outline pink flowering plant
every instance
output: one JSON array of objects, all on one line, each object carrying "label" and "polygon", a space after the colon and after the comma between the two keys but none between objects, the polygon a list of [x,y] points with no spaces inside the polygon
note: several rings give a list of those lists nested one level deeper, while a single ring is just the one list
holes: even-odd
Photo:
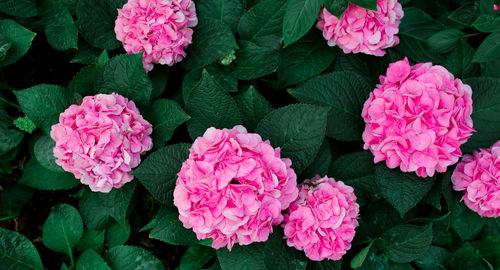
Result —
[{"label": "pink flowering plant", "polygon": [[500,269],[500,13],[498,0],[64,0],[0,0],[0,269],[220,269],[224,270],[415,269]]}]

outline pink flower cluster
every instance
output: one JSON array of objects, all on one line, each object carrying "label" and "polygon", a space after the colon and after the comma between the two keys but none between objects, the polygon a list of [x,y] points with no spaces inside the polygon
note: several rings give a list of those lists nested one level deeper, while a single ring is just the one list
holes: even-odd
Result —
[{"label": "pink flower cluster", "polygon": [[474,152],[473,155],[465,155],[462,160],[457,166],[451,177],[454,189],[458,191],[466,191],[462,199],[468,207],[483,217],[500,217],[500,140],[488,149],[481,149],[480,152]]},{"label": "pink flower cluster", "polygon": [[52,126],[50,135],[56,144],[53,150],[54,155],[57,159],[56,163],[65,170],[72,173],[84,184],[89,185],[92,191],[108,192],[113,188],[119,188],[134,178],[130,175],[131,169],[138,166],[140,162],[140,154],[151,149],[153,140],[148,136],[152,131],[152,127],[140,114],[133,101],[129,101],[121,95],[115,94],[99,94],[97,95],[84,97],[81,105],[72,105],[59,115],[59,123]]},{"label": "pink flower cluster", "polygon": [[289,159],[280,158],[280,150],[272,147],[268,141],[263,141],[258,134],[247,133],[246,129],[241,126],[236,126],[232,129],[223,129],[209,128],[202,137],[197,138],[191,148],[189,158],[184,163],[179,173],[174,193],[174,202],[180,213],[179,218],[186,228],[192,228],[199,239],[213,238],[213,248],[220,248],[227,245],[230,250],[235,243],[247,245],[253,242],[265,242],[272,231],[272,226],[280,224],[283,219],[281,211],[288,208],[289,204],[296,199],[298,192],[295,172],[290,167],[291,163]]},{"label": "pink flower cluster", "polygon": [[336,181],[332,178],[315,176],[317,177],[306,181],[299,186],[299,195],[296,201],[291,204],[287,212],[283,226],[288,245],[299,250],[304,250],[307,257],[312,260],[319,261],[324,259],[339,260],[350,249],[355,233],[355,229],[358,225],[359,206],[356,202],[356,197],[352,187],[346,185],[340,181]]},{"label": "pink flower cluster", "polygon": [[500,6],[495,4],[494,6],[494,10],[496,10],[500,9]]},{"label": "pink flower cluster", "polygon": [[378,4],[377,11],[368,10],[349,3],[348,8],[339,19],[323,7],[320,13],[317,28],[322,30],[324,38],[328,41],[329,46],[338,46],[346,53],[363,53],[371,55],[380,56],[386,55],[384,49],[392,47],[400,43],[396,35],[399,31],[399,25],[404,13],[401,4],[394,0],[378,0]]},{"label": "pink flower cluster", "polygon": [[468,140],[474,130],[471,117],[472,111],[472,89],[454,76],[443,67],[429,63],[419,63],[411,67],[407,59],[390,64],[386,76],[380,76],[381,84],[371,93],[362,110],[362,116],[367,124],[363,133],[364,147],[373,153],[375,163],[385,160],[388,167],[393,168],[399,167],[404,172],[415,172],[422,177],[433,176],[435,172],[445,172],[447,167],[456,163],[462,154],[460,146]]},{"label": "pink flower cluster", "polygon": [[118,10],[118,16],[115,23],[115,31],[117,39],[122,42],[125,49],[128,53],[137,53],[144,52],[143,57],[144,68],[148,71],[153,70],[153,63],[166,64],[170,66],[177,62],[181,61],[186,54],[183,49],[191,43],[193,31],[190,27],[196,26],[198,22],[195,9],[195,4],[190,0],[129,0],[122,8]]}]

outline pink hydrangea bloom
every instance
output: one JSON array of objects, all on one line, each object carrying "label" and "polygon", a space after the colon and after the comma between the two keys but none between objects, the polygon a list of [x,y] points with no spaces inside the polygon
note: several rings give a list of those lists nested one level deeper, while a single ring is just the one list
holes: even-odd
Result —
[{"label": "pink hydrangea bloom", "polygon": [[274,149],[268,141],[263,141],[258,134],[248,133],[244,127],[236,126],[232,129],[223,129],[209,128],[202,137],[197,138],[191,148],[189,157],[184,163],[179,173],[174,192],[174,202],[180,213],[179,218],[186,228],[192,228],[199,239],[213,238],[213,248],[220,248],[227,245],[230,250],[235,243],[247,245],[253,242],[262,242],[267,240],[273,226],[281,223],[283,219],[281,211],[287,208],[292,201],[296,199],[298,192],[296,185],[296,174],[292,168],[290,159],[280,158],[280,148]]},{"label": "pink hydrangea bloom", "polygon": [[346,53],[363,53],[371,55],[380,56],[386,55],[384,49],[399,45],[399,39],[396,35],[399,31],[399,25],[404,13],[401,4],[396,0],[378,0],[378,4],[377,11],[368,10],[349,3],[347,10],[342,15],[339,19],[324,8],[321,9],[317,26],[323,33],[324,38],[328,41],[329,46],[338,46]]},{"label": "pink hydrangea bloom", "polygon": [[88,185],[92,191],[108,192],[113,188],[119,188],[134,178],[130,174],[131,170],[140,164],[140,154],[151,149],[153,140],[148,136],[152,131],[152,127],[140,114],[133,101],[129,101],[121,95],[115,94],[99,94],[97,95],[84,97],[81,105],[72,105],[59,115],[59,123],[52,126],[50,135],[56,144],[53,150],[54,155],[57,159],[56,163],[66,171],[70,172],[84,184]]},{"label": "pink hydrangea bloom", "polygon": [[404,172],[415,172],[422,177],[433,176],[435,172],[445,172],[447,167],[456,163],[462,154],[460,146],[468,140],[474,131],[471,116],[473,110],[472,105],[472,89],[454,76],[443,67],[429,63],[420,63],[411,67],[407,59],[389,64],[386,76],[380,76],[381,84],[371,93],[362,110],[362,116],[367,124],[363,133],[364,147],[373,153],[375,163],[385,160],[388,167],[393,168],[399,167]]},{"label": "pink hydrangea bloom", "polygon": [[355,229],[358,225],[359,206],[356,202],[356,198],[353,188],[326,176],[320,179],[319,175],[314,178],[305,181],[299,187],[299,195],[296,201],[292,202],[285,215],[285,219],[283,224],[285,236],[288,245],[299,250],[304,250],[307,257],[318,262],[324,259],[339,260],[350,249],[355,233]]},{"label": "pink hydrangea bloom", "polygon": [[462,199],[468,207],[483,217],[500,217],[500,140],[488,149],[482,149],[478,152],[475,152],[471,155],[465,155],[462,160],[457,166],[451,177],[454,189],[458,191],[466,191]]},{"label": "pink hydrangea bloom", "polygon": [[145,69],[149,71],[153,69],[153,63],[166,64],[170,66],[182,60],[186,54],[184,50],[191,42],[193,33],[192,27],[196,26],[198,22],[195,9],[195,4],[190,0],[129,0],[122,8],[118,10],[118,16],[115,23],[115,31],[117,39],[122,42],[125,50],[129,53],[138,53],[143,52],[143,61]]},{"label": "pink hydrangea bloom", "polygon": [[500,9],[500,6],[495,4],[494,5],[494,10],[496,10]]}]

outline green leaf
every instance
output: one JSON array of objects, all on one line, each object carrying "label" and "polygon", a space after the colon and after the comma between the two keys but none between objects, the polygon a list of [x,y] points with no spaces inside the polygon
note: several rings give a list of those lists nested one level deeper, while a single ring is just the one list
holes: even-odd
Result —
[{"label": "green leaf", "polygon": [[24,131],[31,134],[36,128],[36,126],[29,118],[25,116],[26,117],[19,117],[14,120],[13,123],[15,126],[17,128],[22,131]]},{"label": "green leaf", "polygon": [[34,269],[43,270],[44,268],[39,255],[35,247],[28,238],[19,233],[0,228],[0,263],[5,269],[12,270]]},{"label": "green leaf", "polygon": [[18,215],[24,204],[28,203],[31,199],[34,193],[32,189],[22,185],[18,184],[13,184],[15,185],[4,186],[4,188],[0,194],[0,201],[3,207],[0,209],[0,213],[6,213],[6,215]]},{"label": "green leaf", "polygon": [[258,124],[267,114],[273,110],[272,106],[270,104],[264,97],[260,95],[254,87],[250,86],[247,90],[234,97],[241,112],[243,123],[246,128],[250,131],[254,131]]},{"label": "green leaf", "polygon": [[267,269],[278,270],[286,270],[290,269],[301,270],[305,270],[306,268],[308,259],[305,256],[303,252],[296,249],[287,245],[283,232],[281,228],[274,228],[275,231],[271,234],[270,233],[269,239],[265,242],[265,246],[263,249],[264,261]]},{"label": "green leaf", "polygon": [[96,60],[102,52],[102,50],[94,47],[86,42],[85,40],[81,39],[80,39],[78,43],[78,49],[75,55],[71,60],[70,63],[94,64],[98,62]]},{"label": "green leaf", "polygon": [[138,168],[133,171],[133,175],[137,177],[146,188],[153,196],[157,200],[166,205],[173,205],[173,191],[175,187],[178,172],[180,171],[182,164],[189,156],[189,144],[175,144],[162,148],[148,156],[141,164]]},{"label": "green leaf", "polygon": [[355,269],[361,267],[366,259],[367,256],[370,249],[374,242],[375,241],[371,241],[370,244],[365,247],[356,255],[352,259],[350,264],[351,268]]},{"label": "green leaf", "polygon": [[489,35],[481,44],[477,50],[472,61],[480,63],[487,62],[500,57],[500,32],[496,32]]},{"label": "green leaf", "polygon": [[168,77],[170,72],[170,68],[167,64],[167,66],[163,65],[159,65],[152,70],[153,71],[148,72],[148,76],[150,79],[152,83],[152,87],[153,87],[151,95],[151,101],[152,101],[158,98],[162,95],[166,88],[168,81]]},{"label": "green leaf", "polygon": [[178,270],[195,270],[202,269],[202,267],[216,256],[215,251],[213,248],[208,247],[200,245],[195,245],[188,248],[188,249],[184,254],[181,259],[180,264]]},{"label": "green leaf", "polygon": [[240,49],[237,51],[234,69],[233,73],[235,77],[241,80],[248,80],[255,79],[274,72],[278,67],[280,60],[280,56],[278,52],[272,49],[265,47],[260,47],[248,41],[242,40],[238,42]]},{"label": "green leaf", "polygon": [[152,137],[156,146],[160,146],[163,145],[170,140],[176,128],[185,122],[190,118],[175,101],[170,100],[166,99],[157,99],[154,103],[151,109],[150,117],[151,123],[153,126],[153,132]]},{"label": "green leaf", "polygon": [[15,62],[28,52],[29,48],[31,47],[32,41],[36,35],[35,33],[25,28],[16,22],[8,19],[3,19],[5,20],[0,20],[0,33],[11,41],[11,46],[2,62],[1,61],[1,66],[6,66]]},{"label": "green leaf", "polygon": [[11,40],[4,35],[0,33],[0,63],[4,60],[7,55],[8,52],[12,46],[12,44]]},{"label": "green leaf", "polygon": [[330,144],[326,138],[325,138],[321,147],[318,153],[315,158],[312,162],[302,173],[302,178],[311,178],[317,175],[323,176],[327,175],[330,164],[332,160],[332,151],[330,147]]},{"label": "green leaf", "polygon": [[366,210],[361,217],[366,223],[366,228],[371,239],[381,236],[385,232],[389,229],[397,225],[399,225],[404,222],[396,210],[385,200],[381,199],[375,201],[368,204]]},{"label": "green leaf", "polygon": [[473,211],[466,207],[464,203],[457,200],[451,214],[451,226],[463,240],[472,240],[481,230],[484,226],[487,218],[483,218]]},{"label": "green leaf", "polygon": [[399,36],[400,41],[399,45],[395,47],[397,51],[406,56],[410,59],[416,62],[433,62],[433,64],[441,64],[446,60],[446,56],[439,54],[431,52],[424,41],[407,36],[403,35]]},{"label": "green leaf", "polygon": [[39,127],[47,134],[49,134],[52,125],[58,123],[60,113],[67,109],[74,101],[74,93],[66,88],[54,85],[41,84],[24,90],[14,92],[24,113]]},{"label": "green leaf", "polygon": [[81,254],[76,263],[76,270],[111,270],[111,269],[101,257],[92,249],[88,249]]},{"label": "green leaf", "polygon": [[142,58],[142,54],[127,54],[114,57],[104,66],[96,84],[96,89],[103,93],[117,93],[126,97],[135,102],[144,104],[150,101],[150,98],[152,90],[152,84],[143,66]]},{"label": "green leaf", "polygon": [[426,44],[431,51],[439,53],[448,53],[455,49],[460,39],[466,35],[461,30],[453,29],[447,29],[434,34],[426,40]]},{"label": "green leaf", "polygon": [[373,10],[377,10],[377,0],[350,0],[348,1],[355,5],[366,9]]},{"label": "green leaf", "polygon": [[354,188],[354,191],[357,198],[356,201],[360,206],[362,206],[370,202],[370,201],[374,201],[382,197],[380,189],[375,180],[375,175],[368,175],[362,177],[351,179],[345,180],[341,178],[336,178],[336,179],[344,181],[344,183]]},{"label": "green leaf", "polygon": [[194,139],[202,135],[209,127],[222,128],[231,128],[241,123],[241,115],[234,99],[222,89],[216,81],[204,70],[201,81],[191,90],[186,107],[186,109],[191,118],[187,123],[189,134]]},{"label": "green leaf", "polygon": [[361,113],[364,103],[368,97],[370,92],[373,88],[368,80],[362,76],[352,72],[333,72],[328,74],[316,77],[295,88],[290,90],[290,94],[296,98],[299,102],[315,104],[328,107],[328,122],[326,135],[339,140],[348,141],[354,141],[361,140],[361,136],[365,126]]},{"label": "green leaf", "polygon": [[0,0],[0,11],[9,15],[20,17],[33,17],[37,15],[36,2],[35,0]]},{"label": "green leaf", "polygon": [[496,234],[498,235],[491,235],[480,241],[475,242],[471,243],[480,251],[481,255],[493,264],[496,268],[500,267],[500,235]]},{"label": "green leaf", "polygon": [[475,52],[474,48],[466,42],[462,40],[456,49],[448,56],[447,60],[444,64],[445,67],[458,78],[469,77],[473,74],[476,69],[477,65],[472,62],[473,57]]},{"label": "green leaf", "polygon": [[281,51],[281,61],[278,70],[278,76],[281,82],[282,81],[284,86],[292,85],[303,81],[319,74],[322,72],[332,64],[337,54],[338,50],[330,47],[325,43],[322,37],[317,31],[304,37],[290,46],[288,46]]},{"label": "green leaf", "polygon": [[116,222],[112,222],[112,224],[107,228],[106,233],[106,246],[109,248],[125,244],[128,240],[130,238],[131,232],[130,224],[128,222],[124,225],[120,225],[120,224]]},{"label": "green leaf", "polygon": [[263,250],[266,244],[262,243],[253,243],[249,245],[242,246],[238,244],[234,245],[231,251],[226,248],[221,248],[217,250],[217,256],[222,270],[268,270],[265,264]]},{"label": "green leaf", "polygon": [[491,33],[500,31],[500,17],[496,17],[492,15],[489,15],[483,14],[473,23],[473,27],[482,32],[487,32]]},{"label": "green leaf", "polygon": [[472,78],[464,80],[465,83],[471,86],[472,90],[473,108],[472,116],[474,130],[478,131],[473,134],[466,144],[462,146],[462,149],[465,153],[475,151],[479,148],[488,148],[495,142],[498,140],[498,134],[500,134],[500,78],[492,78],[482,77],[480,78]]},{"label": "green leaf", "polygon": [[288,0],[287,3],[287,7],[285,13],[283,25],[283,32],[284,42],[287,46],[293,43],[298,40],[308,32],[315,22],[319,14],[320,9],[323,3],[323,0]]},{"label": "green leaf", "polygon": [[325,260],[319,261],[313,261],[309,260],[307,266],[307,270],[340,270],[342,265],[342,261]]},{"label": "green leaf", "polygon": [[83,223],[79,213],[75,208],[67,204],[59,204],[53,208],[50,214],[43,225],[43,234],[42,236],[44,245],[50,249],[61,253],[72,254],[71,250],[78,242],[82,236],[83,232]]},{"label": "green leaf", "polygon": [[244,12],[243,1],[239,0],[207,0],[205,1],[200,1],[196,3],[196,10],[198,18],[212,18],[224,23],[228,25],[234,33],[236,31],[240,18]]},{"label": "green leaf", "polygon": [[122,187],[113,189],[108,193],[98,193],[98,196],[101,202],[101,207],[105,209],[108,214],[112,217],[122,226],[127,227],[127,215],[129,206],[136,187],[136,182],[132,181],[132,182],[126,184]]},{"label": "green leaf", "polygon": [[375,178],[377,183],[384,198],[397,210],[401,217],[402,217],[422,200],[434,184],[435,178],[423,178],[419,177],[414,173],[404,173],[397,169],[392,170],[386,167],[385,164],[380,164],[375,167]]},{"label": "green leaf", "polygon": [[402,225],[392,228],[385,233],[384,233],[383,237],[387,242],[385,253],[389,258],[391,260],[398,263],[408,263],[422,256],[429,248],[433,238],[432,229],[432,224],[426,226],[406,225]]},{"label": "green leaf", "polygon": [[338,18],[340,18],[343,13],[344,13],[348,6],[349,2],[348,0],[326,0],[324,1],[323,1],[325,5],[324,4],[325,7],[330,13]]},{"label": "green leaf", "polygon": [[375,174],[375,167],[373,163],[373,155],[368,151],[360,151],[351,153],[341,156],[336,160],[333,163],[329,170],[329,176],[333,177],[339,180],[345,181],[346,180],[353,179]]},{"label": "green leaf", "polygon": [[219,65],[215,63],[209,65],[204,69],[198,69],[192,70],[185,74],[183,81],[182,88],[182,96],[184,103],[187,103],[190,94],[192,90],[200,81],[202,77],[203,70],[207,71],[225,92],[238,92],[238,80],[232,73],[228,68],[223,68]]},{"label": "green leaf", "polygon": [[78,34],[78,30],[69,11],[60,1],[54,0],[43,0],[40,9],[40,15],[45,26],[45,34],[50,45],[57,50],[67,50],[72,48],[77,49]]},{"label": "green leaf", "polygon": [[472,4],[471,3],[467,3],[463,5],[459,8],[450,14],[449,16],[451,20],[463,25],[467,26],[471,26],[476,19],[478,18],[479,14],[477,2]]},{"label": "green leaf", "polygon": [[95,95],[96,93],[96,84],[102,68],[97,65],[90,65],[83,68],[74,76],[69,85],[68,88],[75,92],[79,93],[84,96]]},{"label": "green leaf", "polygon": [[256,128],[256,132],[260,134],[264,140],[269,139],[273,147],[280,147],[282,157],[289,157],[292,161],[292,166],[297,173],[302,172],[312,161],[320,148],[324,138],[326,127],[326,122],[327,108],[304,104],[294,104],[274,110],[263,118]]},{"label": "green leaf", "polygon": [[87,187],[85,191],[79,202],[79,207],[80,213],[88,229],[97,230],[102,230],[107,226],[110,221],[110,217],[107,211],[107,209],[102,207],[101,201],[97,193],[91,191]]},{"label": "green leaf", "polygon": [[253,42],[257,45],[272,48],[277,48],[280,44],[282,39],[283,25],[283,18],[286,8],[286,0],[263,0],[259,2],[241,17],[238,27],[238,32],[242,39]]},{"label": "green leaf", "polygon": [[191,70],[205,66],[216,61],[224,56],[231,51],[238,48],[233,34],[227,25],[217,20],[210,18],[206,18],[200,20],[193,35],[192,44],[186,49],[187,56],[183,62],[183,67],[187,70]]},{"label": "green leaf", "polygon": [[40,165],[46,169],[56,172],[63,173],[65,172],[60,166],[55,163],[56,158],[54,157],[53,150],[55,146],[55,142],[50,137],[46,135],[42,135],[36,140],[34,147],[34,155],[37,161]]},{"label": "green leaf", "polygon": [[130,270],[163,270],[164,267],[160,260],[153,255],[147,251],[139,247],[131,246],[116,246],[116,247],[109,249],[105,255],[105,259],[111,268],[111,269]]},{"label": "green leaf", "polygon": [[109,0],[105,1],[97,0],[79,0],[76,8],[76,12],[78,19],[77,24],[81,34],[88,43],[95,47],[110,50],[120,47],[120,43],[117,39],[114,31],[115,21],[118,15],[117,9],[122,7],[126,2],[126,0]]},{"label": "green leaf", "polygon": [[150,234],[150,238],[160,240],[169,244],[176,245],[192,245],[197,244],[198,240],[192,230],[184,228],[183,223],[178,219],[179,214],[176,208],[162,208],[160,210],[155,218],[156,222]]},{"label": "green leaf", "polygon": [[421,256],[415,260],[415,264],[423,270],[429,270],[440,269],[444,270],[446,269],[450,269],[452,264],[452,254],[445,249],[441,247],[435,246],[430,246],[426,253]]},{"label": "green leaf", "polygon": [[431,37],[433,35],[443,30],[443,27],[438,23],[429,15],[422,10],[418,8],[412,7],[405,7],[404,10],[404,15],[402,19],[399,28],[399,33],[410,37],[424,41]]},{"label": "green leaf", "polygon": [[459,249],[453,253],[454,261],[454,265],[453,269],[460,270],[466,270],[470,269],[479,270],[489,270],[493,269],[484,259],[481,255],[478,249],[477,249],[469,243],[467,242]]},{"label": "green leaf", "polygon": [[25,165],[21,179],[19,181],[20,183],[37,189],[44,190],[64,190],[71,189],[78,185],[79,181],[71,173],[65,172],[61,173],[52,171],[44,168],[33,158]]},{"label": "green leaf", "polygon": [[17,130],[9,128],[10,125],[6,123],[0,121],[0,155],[3,155],[7,153],[16,147],[20,144],[24,136],[25,135],[21,132]]},{"label": "green leaf", "polygon": [[82,237],[79,241],[75,246],[74,248],[77,250],[82,251],[89,249],[95,250],[97,252],[101,252],[103,247],[105,234],[105,230],[85,230],[83,233]]}]

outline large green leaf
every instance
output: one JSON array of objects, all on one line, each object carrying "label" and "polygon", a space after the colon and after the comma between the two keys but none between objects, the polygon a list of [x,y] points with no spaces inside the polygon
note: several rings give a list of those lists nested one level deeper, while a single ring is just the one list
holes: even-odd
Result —
[{"label": "large green leaf", "polygon": [[329,108],[328,115],[327,136],[337,139],[347,141],[354,141],[361,140],[361,135],[364,129],[365,124],[361,116],[363,105],[372,89],[370,82],[364,77],[352,72],[334,72],[324,75],[318,76],[295,88],[290,91],[291,95],[301,102],[321,105]]},{"label": "large green leaf", "polygon": [[60,1],[54,0],[43,0],[40,9],[40,15],[45,25],[45,33],[48,41],[52,46],[54,48],[58,50],[77,49],[78,34],[78,30],[68,9]]},{"label": "large green leaf", "polygon": [[241,38],[245,40],[250,41],[260,46],[273,48],[277,48],[281,42],[282,38],[283,24],[283,17],[286,7],[286,0],[262,0],[245,13],[240,20],[238,27],[238,32]]},{"label": "large green leaf", "polygon": [[98,196],[101,202],[101,207],[105,209],[107,213],[117,221],[121,226],[126,227],[127,225],[127,216],[129,208],[130,202],[134,193],[136,185],[136,182],[133,181],[124,185],[123,187],[116,189],[116,188],[112,190],[108,193],[99,193]]},{"label": "large green leaf", "polygon": [[264,261],[267,269],[271,270],[287,270],[291,269],[298,270],[305,270],[308,261],[303,252],[296,249],[287,245],[283,232],[281,228],[274,228],[275,231],[269,236],[269,239],[265,242],[265,246],[263,249]]},{"label": "large green leaf", "polygon": [[421,256],[415,260],[415,264],[423,270],[427,270],[442,269],[440,270],[450,269],[452,264],[451,263],[452,257],[450,252],[445,249],[441,247],[435,246],[430,246],[426,253]]},{"label": "large green leaf", "polygon": [[36,0],[0,0],[0,11],[7,14],[14,16],[21,17],[32,17],[37,15],[36,2]]},{"label": "large green leaf", "polygon": [[173,192],[177,178],[177,174],[180,170],[184,161],[189,157],[189,144],[175,144],[163,148],[153,153],[145,160],[141,164],[138,168],[134,170],[133,175],[137,177],[153,196],[157,200],[166,205],[173,205]]},{"label": "large green leaf", "polygon": [[11,64],[15,62],[20,58],[27,53],[29,49],[36,34],[25,28],[16,22],[9,19],[5,19],[0,21],[0,33],[11,41],[11,46],[4,58],[0,63],[1,66],[5,66]]},{"label": "large green leaf", "polygon": [[0,265],[2,265],[2,269],[9,270],[17,270],[32,269],[43,270],[44,268],[39,255],[35,247],[28,238],[19,233],[0,228]]},{"label": "large green leaf", "polygon": [[184,228],[183,223],[178,219],[179,214],[176,208],[162,208],[158,213],[154,221],[154,225],[150,234],[150,237],[154,239],[160,240],[167,243],[175,245],[193,245],[198,242],[196,237],[192,230]]},{"label": "large green leaf", "polygon": [[35,143],[33,152],[36,159],[39,164],[43,167],[49,170],[56,172],[63,173],[64,171],[60,166],[55,163],[56,158],[54,157],[53,150],[55,146],[55,141],[51,139],[48,135],[41,135]]},{"label": "large green leaf", "polygon": [[21,178],[19,181],[20,183],[37,189],[44,190],[65,190],[70,189],[78,185],[79,181],[70,173],[66,172],[62,172],[62,173],[49,170],[43,167],[33,158],[25,165],[25,167]]},{"label": "large green leaf", "polygon": [[[447,60],[443,65],[454,75],[459,78],[464,78],[469,77],[475,73],[477,65],[471,61],[476,50],[466,42],[462,40],[456,49],[448,56]],[[482,75],[488,76],[486,73]]]},{"label": "large green leaf", "polygon": [[127,1],[125,0],[109,0],[105,1],[97,0],[79,0],[76,9],[76,13],[78,18],[77,23],[81,34],[85,40],[95,47],[111,50],[119,47],[120,43],[117,39],[114,31],[115,21],[118,15],[117,9],[122,7]]},{"label": "large green leaf", "polygon": [[485,226],[486,219],[481,217],[475,212],[466,207],[464,203],[457,200],[452,210],[451,219],[451,226],[463,240],[472,240],[481,230]]},{"label": "large green leaf", "polygon": [[458,43],[465,35],[465,33],[459,30],[455,29],[447,29],[436,33],[431,36],[426,40],[426,44],[429,49],[434,52],[441,53],[448,53],[452,51],[456,48]]},{"label": "large green leaf", "polygon": [[276,70],[280,62],[280,54],[274,50],[266,47],[261,47],[247,41],[242,40],[238,43],[240,48],[237,52],[233,74],[240,80],[249,80],[258,78],[273,72]]},{"label": "large green leaf", "polygon": [[338,50],[330,47],[325,43],[323,38],[319,33],[315,32],[304,37],[290,46],[288,46],[281,51],[281,61],[278,70],[278,76],[280,81],[286,86],[292,85],[303,81],[319,74],[332,64],[337,54]]},{"label": "large green leaf", "polygon": [[113,221],[106,230],[106,234],[105,241],[106,247],[110,248],[121,245],[125,244],[128,240],[130,238],[131,232],[130,224],[127,221],[125,225],[122,225],[118,223]]},{"label": "large green leaf", "polygon": [[10,128],[10,124],[0,121],[0,155],[2,155],[6,154],[20,144],[24,136],[23,133],[18,130]]},{"label": "large green leaf", "polygon": [[187,49],[187,58],[182,62],[186,70],[191,70],[205,66],[216,61],[224,56],[231,51],[238,48],[233,34],[228,26],[221,21],[211,18],[207,18],[199,21],[199,23],[194,32],[192,43]]},{"label": "large green leaf", "polygon": [[204,1],[198,1],[196,4],[196,10],[198,18],[212,18],[220,21],[226,24],[235,32],[238,26],[239,21],[244,11],[243,0],[206,0]]},{"label": "large green leaf", "polygon": [[386,167],[385,164],[378,164],[375,169],[375,178],[377,183],[384,198],[397,210],[401,217],[402,217],[422,200],[432,187],[435,180],[434,178],[423,178],[419,177],[414,173],[404,173],[397,169],[392,170]]},{"label": "large green leaf", "polygon": [[83,234],[81,238],[74,248],[77,250],[82,251],[89,249],[95,250],[97,252],[101,252],[103,247],[105,235],[105,230],[84,230]]},{"label": "large green leaf", "polygon": [[149,102],[152,90],[152,84],[143,67],[142,54],[127,54],[114,57],[104,66],[96,84],[96,89],[103,93],[118,93],[138,103],[142,103],[143,104]]},{"label": "large green leaf", "polygon": [[360,7],[362,7],[366,9],[375,10],[377,10],[377,0],[349,0],[351,3]]},{"label": "large green leaf", "polygon": [[47,134],[49,134],[52,125],[58,123],[60,113],[67,109],[75,100],[73,92],[65,88],[59,86],[42,84],[23,90],[14,92],[24,113],[39,127]]},{"label": "large green leaf", "polygon": [[72,254],[71,248],[76,245],[82,236],[83,232],[83,223],[80,215],[75,208],[67,204],[59,204],[52,209],[52,211],[45,222],[43,228],[43,234],[42,236],[44,245],[49,248],[55,251],[68,254]]},{"label": "large green leaf", "polygon": [[329,176],[334,177],[338,179],[343,181],[353,179],[370,175],[374,175],[375,171],[375,167],[373,163],[373,155],[368,151],[363,151],[359,152],[355,152],[344,155],[335,160],[330,168],[329,172]]},{"label": "large green leaf", "polygon": [[111,269],[101,257],[92,249],[88,249],[81,254],[76,263],[76,270],[111,270]]},{"label": "large green leaf", "polygon": [[184,254],[181,259],[180,264],[178,270],[195,270],[202,269],[202,267],[216,256],[215,251],[213,248],[208,247],[200,245],[195,245],[188,248],[188,249]]},{"label": "large green leaf", "polygon": [[477,50],[472,61],[480,63],[487,62],[500,57],[500,32],[496,32],[489,35],[481,44]]},{"label": "large green leaf", "polygon": [[100,199],[98,193],[90,191],[90,189],[86,189],[82,197],[79,202],[79,210],[87,228],[89,229],[98,230],[104,229],[109,223],[111,218],[108,213],[106,208],[102,207],[102,204]]},{"label": "large green leaf", "polygon": [[470,152],[478,150],[478,148],[488,148],[499,139],[498,134],[500,134],[500,78],[492,78],[482,77],[480,78],[471,78],[464,81],[466,84],[470,85],[472,89],[473,107],[473,111],[472,116],[474,129],[477,131],[462,148],[464,152]]},{"label": "large green leaf", "polygon": [[404,225],[397,226],[389,230],[383,235],[383,239],[387,241],[385,253],[389,258],[391,260],[398,263],[408,263],[422,256],[429,248],[433,238],[432,229],[432,224],[426,226]]},{"label": "large green leaf", "polygon": [[153,132],[152,136],[154,141],[154,144],[158,147],[165,144],[166,142],[170,140],[176,128],[191,118],[186,114],[178,104],[174,101],[166,99],[157,99],[154,103],[151,109],[150,116],[151,123],[153,126]]},{"label": "large green leaf", "polygon": [[229,252],[227,248],[221,248],[217,250],[218,261],[219,261],[222,270],[268,270],[265,264],[263,250],[266,244],[262,243],[253,243],[249,245],[241,246],[239,244],[235,244]]},{"label": "large green leaf", "polygon": [[203,72],[201,81],[192,89],[186,105],[186,109],[191,118],[187,123],[190,136],[194,139],[202,135],[209,127],[222,128],[230,128],[242,123],[240,112],[233,98],[223,90],[217,82],[206,71]]},{"label": "large green leaf", "polygon": [[238,106],[241,112],[243,123],[246,128],[250,131],[254,131],[260,121],[273,109],[269,102],[265,98],[259,94],[255,88],[249,86],[249,89],[241,93],[235,97]]},{"label": "large green leaf", "polygon": [[347,8],[348,8],[349,2],[348,0],[324,0],[324,6],[330,13],[338,18],[340,18]]},{"label": "large green leaf", "polygon": [[431,62],[434,64],[439,64],[443,63],[446,59],[445,55],[435,53],[429,50],[429,49],[424,41],[408,36],[400,35],[399,37],[400,41],[399,45],[395,47],[397,51],[406,56],[411,60],[418,62]]},{"label": "large green leaf", "polygon": [[73,91],[79,93],[84,96],[92,95],[96,94],[96,85],[97,81],[102,69],[99,65],[90,65],[83,68],[74,76],[69,85],[68,88]]},{"label": "large green leaf", "polygon": [[257,127],[256,132],[260,134],[264,139],[269,139],[273,147],[280,147],[282,157],[287,157],[291,159],[293,164],[292,166],[298,174],[302,172],[312,161],[320,148],[324,138],[326,127],[326,122],[327,108],[305,104],[294,104],[273,111],[264,117]]},{"label": "large green leaf", "polygon": [[453,269],[460,270],[467,270],[471,269],[478,270],[488,270],[495,269],[483,258],[478,249],[473,246],[468,242],[464,243],[459,249],[455,251],[453,255],[454,259],[454,265]]},{"label": "large green leaf", "polygon": [[129,270],[163,270],[164,267],[161,261],[153,255],[147,251],[139,247],[131,246],[116,246],[116,247],[109,249],[105,255],[105,259],[108,264],[112,269]]},{"label": "large green leaf", "polygon": [[283,33],[284,41],[285,45],[289,45],[293,43],[298,40],[308,32],[315,22],[319,14],[320,9],[323,3],[323,0],[288,0],[287,3],[287,7],[285,13],[283,25]]},{"label": "large green leaf", "polygon": [[443,30],[442,26],[435,21],[432,17],[419,8],[413,7],[404,8],[404,15],[402,19],[400,24],[399,29],[400,34],[424,41],[439,31]]}]

